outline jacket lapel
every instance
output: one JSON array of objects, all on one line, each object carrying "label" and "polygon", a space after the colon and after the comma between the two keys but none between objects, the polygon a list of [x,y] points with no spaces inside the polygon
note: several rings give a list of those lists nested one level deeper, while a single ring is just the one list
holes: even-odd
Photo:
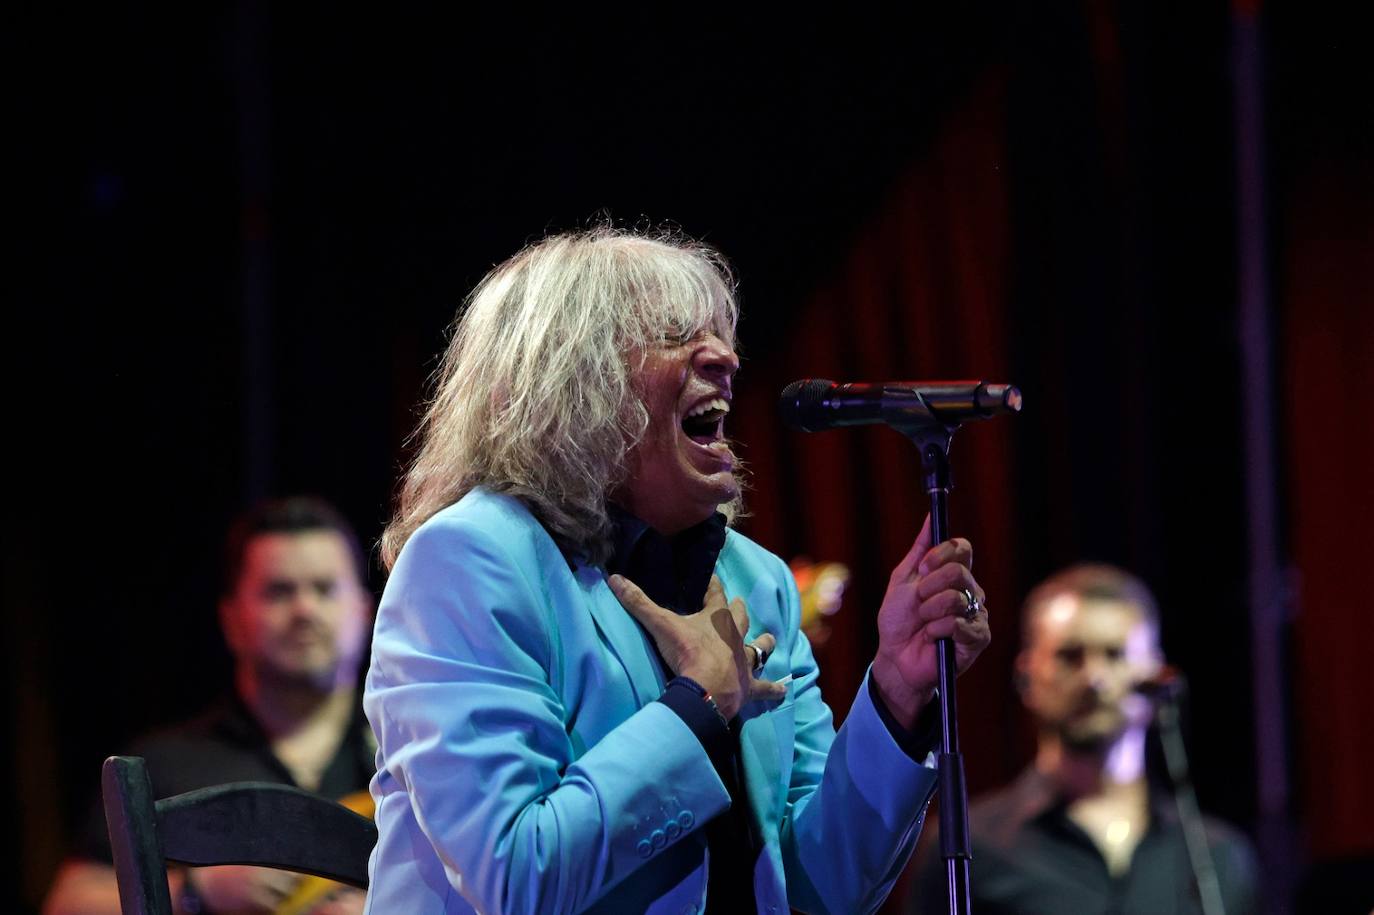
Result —
[{"label": "jacket lapel", "polygon": [[578,577],[588,598],[590,612],[603,641],[625,670],[635,695],[636,707],[642,707],[660,696],[665,686],[665,681],[656,658],[656,651],[647,634],[621,605],[609,587],[601,570],[595,567],[581,566],[578,570]]}]

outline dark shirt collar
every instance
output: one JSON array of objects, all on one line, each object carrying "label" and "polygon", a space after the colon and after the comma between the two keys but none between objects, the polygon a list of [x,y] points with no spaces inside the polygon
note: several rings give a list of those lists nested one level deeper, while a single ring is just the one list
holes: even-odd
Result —
[{"label": "dark shirt collar", "polygon": [[[270,736],[255,716],[252,709],[236,688],[231,688],[214,704],[204,720],[209,729],[225,742],[256,754],[279,772],[284,782],[295,783],[290,772],[274,753]],[[324,773],[319,792],[336,797],[355,790],[352,785],[358,778],[353,771],[364,772],[363,781],[369,777],[373,767],[376,745],[362,705],[362,689],[357,689],[350,719],[333,761]],[[332,784],[343,777],[342,787]]]},{"label": "dark shirt collar", "polygon": [[617,505],[609,504],[608,512],[613,524],[613,553],[606,565],[608,572],[622,575],[635,583],[656,603],[679,613],[693,613],[701,609],[709,582],[726,537],[726,518],[719,512],[701,523],[671,536],[666,536],[651,528],[647,523]]},{"label": "dark shirt collar", "polygon": [[270,747],[270,739],[237,689],[232,688],[222,696],[211,711],[210,719],[215,730],[228,741],[247,748]]},{"label": "dark shirt collar", "polygon": [[[1042,772],[1032,763],[1016,780],[1011,789],[1013,804],[1010,816],[1018,822],[1067,820],[1069,802],[1060,792],[1052,777]],[[1170,821],[1176,817],[1165,791],[1147,780],[1148,792],[1148,803],[1152,824]]]}]

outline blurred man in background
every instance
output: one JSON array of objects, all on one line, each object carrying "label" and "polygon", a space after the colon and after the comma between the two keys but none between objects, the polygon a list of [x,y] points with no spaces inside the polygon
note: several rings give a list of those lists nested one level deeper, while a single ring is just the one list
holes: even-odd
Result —
[{"label": "blurred man in background", "polygon": [[[1167,792],[1151,786],[1146,773],[1146,738],[1153,707],[1140,689],[1162,670],[1158,615],[1153,597],[1140,579],[1107,565],[1078,565],[1051,577],[1030,593],[1022,613],[1022,650],[1016,662],[1017,687],[1038,728],[1036,759],[1014,783],[971,805],[973,908],[981,915],[1004,913],[1188,913],[1204,911],[1180,820]],[[1228,915],[1256,911],[1254,855],[1244,838],[1218,822],[1203,821],[1219,899]],[[934,841],[921,850],[911,910],[929,913],[947,910],[945,864]]]},{"label": "blurred man in background", "polygon": [[[296,497],[261,504],[238,519],[227,537],[220,622],[235,663],[233,687],[222,701],[197,720],[137,741],[129,754],[146,758],[156,798],[215,784],[247,780],[292,784],[337,799],[366,789],[373,770],[374,743],[357,696],[357,680],[371,616],[372,598],[365,585],[365,558],[354,533],[338,511],[316,498]],[[171,893],[179,912],[274,912],[288,906],[293,912],[361,912],[363,893],[329,888],[316,902],[295,898],[305,889],[296,875],[264,868],[231,866],[170,870]],[[61,868],[44,906],[47,915],[118,915],[120,906],[103,813],[98,803],[74,853]]]}]

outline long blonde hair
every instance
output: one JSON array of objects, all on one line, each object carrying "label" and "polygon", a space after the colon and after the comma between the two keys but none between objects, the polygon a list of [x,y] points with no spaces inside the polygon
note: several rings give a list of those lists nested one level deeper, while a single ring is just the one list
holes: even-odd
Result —
[{"label": "long blonde hair", "polygon": [[406,540],[429,518],[479,485],[520,498],[555,537],[599,563],[609,554],[610,526],[605,501],[625,477],[627,455],[648,429],[649,415],[632,378],[648,349],[674,337],[710,330],[732,345],[738,313],[730,267],[714,249],[670,231],[644,235],[605,227],[550,237],[528,247],[491,271],[475,288],[454,327],[419,429],[421,448],[403,480],[396,512],[382,537],[382,560],[390,569]]}]

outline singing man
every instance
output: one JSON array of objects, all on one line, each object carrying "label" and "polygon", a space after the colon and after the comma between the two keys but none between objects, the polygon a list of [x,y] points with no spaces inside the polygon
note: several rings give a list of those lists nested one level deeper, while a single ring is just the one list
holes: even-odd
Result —
[{"label": "singing man", "polygon": [[800,629],[797,590],[785,563],[729,527],[740,506],[739,466],[725,433],[739,361],[734,349],[737,308],[730,272],[717,252],[688,240],[603,229],[546,238],[494,269],[473,292],[452,336],[382,551],[392,571],[378,614],[364,706],[381,743],[373,792],[381,838],[371,861],[370,913],[745,912],[867,912],[880,906],[911,852],[937,778],[928,755],[938,739],[936,639],[952,636],[961,671],[987,646],[991,634],[966,540],[931,544],[928,523],[892,574],[878,616],[879,648],[839,732],[818,688],[816,662]]}]

